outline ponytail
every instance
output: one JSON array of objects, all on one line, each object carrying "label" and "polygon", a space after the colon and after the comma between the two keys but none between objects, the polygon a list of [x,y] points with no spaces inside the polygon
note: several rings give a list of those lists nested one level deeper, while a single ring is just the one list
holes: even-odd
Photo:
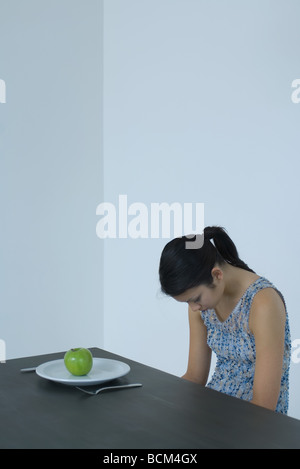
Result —
[{"label": "ponytail", "polygon": [[231,265],[255,273],[239,257],[236,246],[226,232],[224,228],[215,226],[211,226],[204,229],[204,241],[201,249],[186,249],[186,241],[191,239],[189,235],[174,239],[168,243],[163,250],[161,256],[159,270],[159,274],[162,291],[168,295],[173,296],[179,295],[189,289],[202,284],[211,286],[213,282],[211,271],[216,264],[221,265],[227,263]]},{"label": "ponytail", "polygon": [[217,257],[221,258],[221,265],[224,261],[232,265],[254,273],[254,271],[248,267],[248,265],[239,258],[238,252],[236,246],[228,235],[225,229],[220,227],[213,226],[204,228],[204,240],[213,240],[216,249],[218,253]]}]

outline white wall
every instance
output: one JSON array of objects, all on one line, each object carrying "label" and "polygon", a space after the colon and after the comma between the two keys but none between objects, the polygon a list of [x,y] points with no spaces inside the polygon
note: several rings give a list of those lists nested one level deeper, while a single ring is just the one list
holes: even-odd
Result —
[{"label": "white wall", "polygon": [[0,338],[5,341],[7,358],[67,350],[69,347],[102,345],[103,338],[102,297],[102,247],[95,235],[95,208],[99,198],[103,198],[102,173],[101,103],[102,97],[102,16],[101,1],[89,0],[88,5],[80,0],[56,0],[46,1],[34,0],[18,1],[2,0],[0,20],[0,77],[6,84],[6,104],[0,103],[0,211],[1,215],[0,246],[1,265],[0,298]]},{"label": "white wall", "polygon": [[[296,0],[255,0],[244,2],[237,0],[107,0],[104,4],[104,200],[118,206],[118,194],[128,194],[128,203],[141,202],[150,207],[151,202],[205,202],[205,223],[225,226],[238,248],[241,256],[254,270],[270,279],[282,290],[288,305],[293,340],[300,337],[300,318],[297,298],[300,224],[298,216],[299,194],[299,126],[300,106],[291,101],[291,82],[300,76],[298,55],[300,3]],[[105,348],[180,376],[186,369],[188,346],[188,328],[186,307],[159,295],[158,270],[159,256],[167,239],[105,239],[104,314]],[[292,363],[290,415],[300,418],[299,396],[300,391],[299,364]]]}]

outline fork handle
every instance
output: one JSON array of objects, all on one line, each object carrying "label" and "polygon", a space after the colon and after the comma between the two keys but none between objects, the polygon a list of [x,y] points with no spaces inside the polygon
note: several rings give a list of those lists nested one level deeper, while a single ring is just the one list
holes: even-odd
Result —
[{"label": "fork handle", "polygon": [[124,388],[139,387],[143,385],[139,383],[133,383],[131,384],[118,385],[103,387],[95,391],[90,391],[81,387],[76,386],[76,388],[88,394],[92,395],[96,395],[102,391],[108,390],[112,390],[117,389]]},{"label": "fork handle", "polygon": [[118,385],[114,386],[110,386],[103,388],[104,390],[109,389],[117,389],[124,388],[139,387],[143,385],[139,383],[134,383],[132,384]]}]

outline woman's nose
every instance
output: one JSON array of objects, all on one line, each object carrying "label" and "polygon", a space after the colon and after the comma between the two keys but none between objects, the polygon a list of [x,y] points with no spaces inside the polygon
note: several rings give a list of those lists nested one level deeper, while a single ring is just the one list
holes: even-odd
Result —
[{"label": "woman's nose", "polygon": [[191,302],[190,304],[191,310],[197,312],[195,311],[200,311],[202,310],[202,306],[197,303],[195,303]]}]

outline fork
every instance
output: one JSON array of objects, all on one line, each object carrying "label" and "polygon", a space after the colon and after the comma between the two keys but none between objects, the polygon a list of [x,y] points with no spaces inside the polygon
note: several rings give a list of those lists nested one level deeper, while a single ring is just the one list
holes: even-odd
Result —
[{"label": "fork", "polygon": [[108,390],[120,389],[124,388],[128,388],[139,387],[143,385],[139,383],[134,383],[132,384],[116,385],[112,386],[108,386],[100,388],[96,390],[87,390],[86,388],[78,387],[76,385],[76,389],[80,390],[90,395],[96,395],[103,391]]}]

